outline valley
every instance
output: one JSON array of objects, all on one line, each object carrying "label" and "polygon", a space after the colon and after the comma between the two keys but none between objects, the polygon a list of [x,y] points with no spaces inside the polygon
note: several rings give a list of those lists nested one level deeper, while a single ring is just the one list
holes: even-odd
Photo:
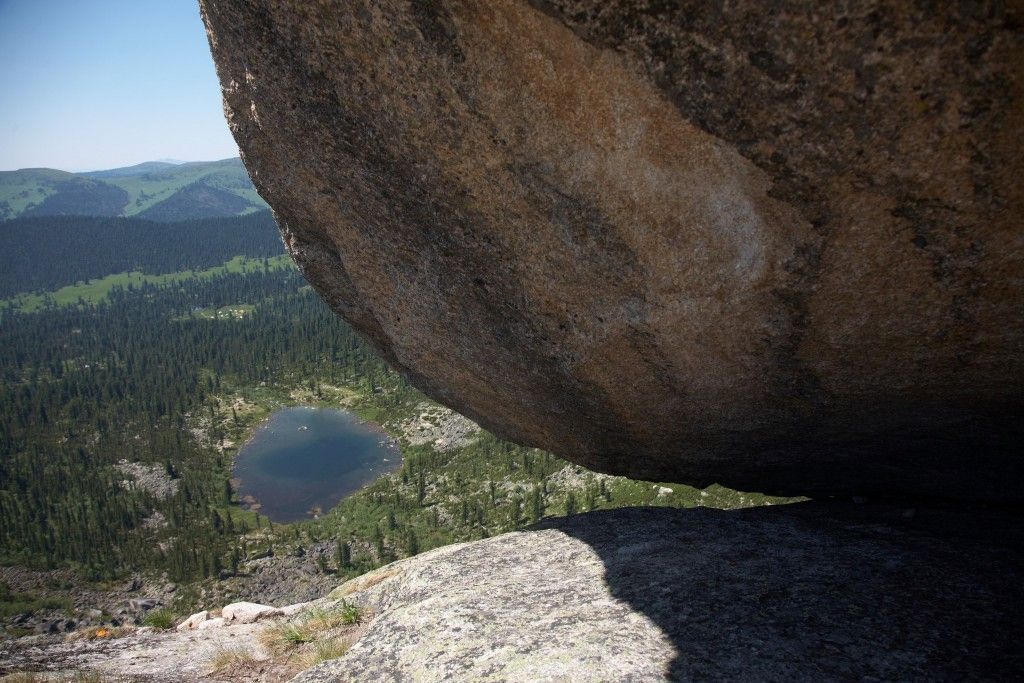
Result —
[{"label": "valley", "polygon": [[[0,618],[9,637],[60,630],[141,624],[158,612],[175,620],[203,607],[244,599],[280,604],[317,599],[345,580],[395,560],[455,542],[489,537],[555,516],[631,505],[741,507],[786,501],[714,487],[704,489],[595,474],[544,452],[503,442],[411,388],[318,299],[291,264],[264,213],[239,218],[172,223],[145,248],[147,224],[104,218],[114,235],[138,228],[139,240],[95,240],[104,223],[88,219],[74,265],[63,267],[65,256],[30,245],[18,221],[0,222],[0,239],[8,244],[6,272],[29,266],[48,287],[27,291],[7,283],[0,311],[0,447],[0,559],[6,566]],[[398,469],[372,480],[315,518],[278,524],[263,516],[238,488],[234,470],[239,450],[275,411],[294,406],[343,409],[380,428],[402,453]],[[82,223],[63,217],[38,226],[53,244],[73,244]],[[139,599],[153,600],[154,608],[131,607]]]},{"label": "valley", "polygon": [[0,0],[0,433],[0,683],[212,683],[1024,680],[1023,628],[1024,254],[1023,232],[1024,4],[860,0],[844,3],[583,0],[407,1],[202,0],[134,3]]}]

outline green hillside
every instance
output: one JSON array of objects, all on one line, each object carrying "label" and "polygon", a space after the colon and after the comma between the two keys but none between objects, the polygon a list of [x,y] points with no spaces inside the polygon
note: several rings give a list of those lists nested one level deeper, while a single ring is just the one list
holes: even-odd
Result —
[{"label": "green hillside", "polygon": [[0,221],[22,216],[67,215],[140,216],[159,221],[184,220],[242,215],[268,208],[254,189],[240,160],[234,158],[217,161],[174,164],[163,162],[148,162],[130,167],[74,174],[53,169],[25,169],[0,173]]},{"label": "green hillside", "polygon": [[0,220],[5,220],[22,214],[28,208],[39,204],[49,196],[54,194],[59,183],[75,178],[74,174],[53,169],[43,168],[34,168],[15,171],[0,172]]}]

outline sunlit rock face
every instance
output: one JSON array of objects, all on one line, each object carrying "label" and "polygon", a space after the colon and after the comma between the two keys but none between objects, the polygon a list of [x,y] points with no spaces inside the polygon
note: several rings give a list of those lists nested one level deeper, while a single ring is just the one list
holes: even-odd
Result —
[{"label": "sunlit rock face", "polygon": [[594,469],[636,477],[791,494],[873,493],[1020,499],[1024,372],[1024,228],[1022,224],[1024,21],[1008,8],[909,2],[767,3],[758,1],[650,3],[597,0],[392,1],[202,0],[230,125],[257,189],[275,210],[288,249],[323,298],[420,389],[504,437],[549,450]]},{"label": "sunlit rock face", "polygon": [[895,506],[833,501],[814,502],[737,511],[651,507],[592,512],[544,521],[540,528],[437,549],[393,564],[343,584],[331,596],[361,605],[373,616],[364,634],[344,655],[297,676],[295,683],[335,683],[339,681],[643,681],[1019,680],[1024,666],[1018,635],[1024,626],[1019,576],[1024,538],[1016,515],[994,515],[968,503],[925,511],[912,518]]}]

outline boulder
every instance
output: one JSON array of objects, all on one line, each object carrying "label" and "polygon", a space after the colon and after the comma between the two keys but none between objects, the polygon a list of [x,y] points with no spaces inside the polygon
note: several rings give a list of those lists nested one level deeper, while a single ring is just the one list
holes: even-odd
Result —
[{"label": "boulder", "polygon": [[816,6],[755,0],[639,3],[622,0],[360,0],[327,4],[288,0],[200,0],[229,123],[255,186],[273,208],[288,249],[318,293],[415,386],[499,435],[614,475],[787,494],[887,494],[1021,500],[1024,381],[1024,183],[1024,45],[1020,5],[862,0]]},{"label": "boulder", "polygon": [[279,608],[280,615],[286,617],[291,617],[309,609],[315,604],[315,601],[308,601],[306,602],[296,603]]},{"label": "boulder", "polygon": [[217,618],[208,619],[198,624],[197,629],[200,630],[204,630],[218,628],[225,625],[225,619],[221,617],[215,617]]},{"label": "boulder", "polygon": [[201,624],[209,619],[209,611],[203,610],[190,616],[177,626],[177,630],[180,631],[192,630],[201,626]]},{"label": "boulder", "polygon": [[542,528],[434,550],[388,566],[343,585],[333,596],[361,604],[372,616],[366,632],[343,656],[297,677],[300,682],[404,680],[612,681],[703,680],[1018,680],[1024,672],[1024,655],[1016,639],[1024,622],[1019,577],[1024,541],[1020,519],[984,511],[919,509],[913,521],[902,516],[902,508],[874,504],[810,503],[743,510],[639,508],[589,513],[548,521]]},{"label": "boulder", "polygon": [[272,606],[249,602],[237,602],[225,606],[222,610],[222,617],[225,622],[230,623],[244,624],[254,622],[264,618],[280,615],[280,611]]},{"label": "boulder", "polygon": [[154,598],[135,598],[128,601],[128,610],[137,612],[142,611],[147,611],[156,608],[161,604],[160,601]]}]

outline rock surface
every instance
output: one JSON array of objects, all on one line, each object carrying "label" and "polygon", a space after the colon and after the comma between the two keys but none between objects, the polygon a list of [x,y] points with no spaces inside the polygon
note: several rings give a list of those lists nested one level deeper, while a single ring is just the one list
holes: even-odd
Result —
[{"label": "rock surface", "polygon": [[374,616],[366,632],[344,657],[299,675],[299,682],[407,680],[612,681],[698,680],[1015,680],[1024,674],[1024,655],[1018,646],[1024,603],[1019,577],[1022,524],[983,512],[921,510],[909,517],[906,510],[870,505],[812,503],[729,512],[704,509],[632,508],[552,520],[543,528],[435,550],[352,580],[334,593],[368,606]]},{"label": "rock surface", "polygon": [[181,631],[193,630],[201,627],[203,623],[209,621],[209,610],[203,610],[193,614],[177,625],[176,630]]},{"label": "rock surface", "polygon": [[[340,636],[353,644],[343,658],[306,671],[298,681],[485,680],[636,681],[679,680],[1020,680],[1024,674],[1024,656],[1017,641],[1024,623],[1024,590],[1020,579],[1024,524],[1017,514],[971,507],[910,509],[870,503],[817,502],[725,512],[711,509],[632,508],[549,520],[540,528],[426,552],[345,583],[327,599],[277,608],[268,619],[242,625],[208,618],[191,631],[134,629],[115,637],[88,639],[64,633],[0,641],[0,675],[30,671],[99,674],[106,680],[265,683],[287,680],[311,664],[300,649],[275,655],[265,649],[264,631],[293,620],[297,624],[352,603],[360,608],[364,623],[314,635],[323,643]],[[226,669],[215,664],[226,652],[238,655]]]},{"label": "rock surface", "polygon": [[503,437],[547,449],[591,468],[638,478],[796,495],[871,492],[1020,500],[1024,346],[1024,183],[1024,36],[1019,5],[862,0],[830,4],[690,1],[659,3],[594,0],[360,0],[330,4],[288,0],[200,0],[230,124],[256,187],[274,209],[289,250],[319,293],[419,388]]},{"label": "rock surface", "polygon": [[272,606],[249,602],[237,602],[225,606],[222,611],[222,616],[225,622],[241,624],[253,623],[261,619],[281,615],[280,611],[276,608]]},{"label": "rock surface", "polygon": [[[181,632],[138,629],[123,637],[89,640],[48,637],[23,638],[9,641],[0,641],[0,677],[14,673],[14,680],[51,681],[95,680],[140,683],[195,683],[199,681],[224,681],[255,683],[259,679],[211,675],[211,665],[218,653],[228,649],[244,647],[259,657],[258,635],[266,626],[262,623],[208,626],[221,619],[206,620],[198,629]],[[33,678],[23,672],[34,672]]]}]

